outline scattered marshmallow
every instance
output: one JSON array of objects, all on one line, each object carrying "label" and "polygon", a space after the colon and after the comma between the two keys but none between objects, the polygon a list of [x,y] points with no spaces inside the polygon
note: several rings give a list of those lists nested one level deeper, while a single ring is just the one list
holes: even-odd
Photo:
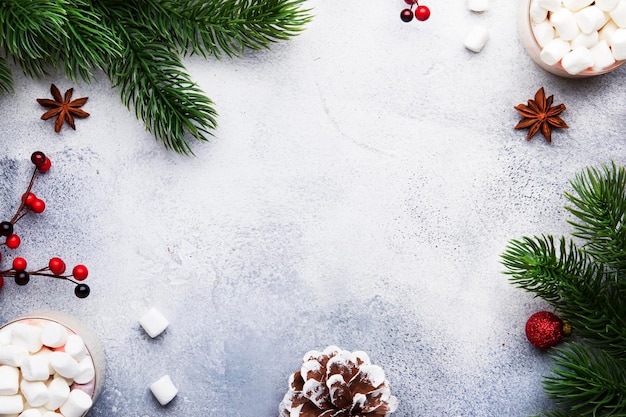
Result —
[{"label": "scattered marshmallow", "polygon": [[59,410],[64,417],[81,417],[86,411],[90,409],[93,403],[91,396],[79,389],[75,389],[70,392],[67,400],[61,406]]},{"label": "scattered marshmallow", "polygon": [[467,0],[467,5],[468,9],[474,12],[483,12],[488,10],[489,6],[489,0]]},{"label": "scattered marshmallow", "polygon": [[40,381],[36,381],[32,382],[30,381],[22,380],[20,384],[20,389],[23,396],[25,400],[30,406],[35,407],[39,407],[44,405],[48,402],[49,398],[48,388],[44,382]]},{"label": "scattered marshmallow", "polygon": [[616,8],[619,4],[621,0],[595,0],[595,5],[605,12],[610,12]]},{"label": "scattered marshmallow", "polygon": [[22,395],[10,395],[8,396],[0,396],[0,415],[8,414],[9,415],[14,414],[18,414],[22,412],[24,408],[24,401]]},{"label": "scattered marshmallow", "polygon": [[561,62],[562,66],[569,74],[573,75],[577,74],[586,69],[593,66],[593,58],[590,50],[584,47],[579,47],[567,53],[563,58]]},{"label": "scattered marshmallow", "polygon": [[540,54],[541,60],[548,65],[554,65],[560,61],[570,50],[570,43],[566,41],[559,38],[555,38],[547,44],[542,50]]},{"label": "scattered marshmallow", "polygon": [[616,61],[610,48],[607,42],[603,40],[599,42],[589,50],[591,51],[593,62],[593,70],[599,71],[615,63]]},{"label": "scattered marshmallow", "polygon": [[580,29],[577,23],[573,12],[566,8],[562,8],[550,14],[550,21],[555,28],[558,35],[561,39],[566,40],[572,40],[580,33]]},{"label": "scattered marshmallow", "polygon": [[615,59],[619,60],[626,59],[626,28],[620,28],[615,31],[611,37],[611,42],[610,42]]},{"label": "scattered marshmallow", "polygon": [[626,27],[626,0],[621,0],[618,4],[614,9],[609,12],[610,17],[614,20],[617,25],[622,28]]},{"label": "scattered marshmallow", "polygon": [[48,401],[44,406],[49,410],[55,410],[59,408],[68,398],[70,393],[70,388],[66,381],[62,378],[53,378],[48,384],[48,391],[49,397]]},{"label": "scattered marshmallow", "polygon": [[6,365],[2,365],[0,368],[0,395],[14,395],[18,393],[19,385],[19,369],[15,367]]},{"label": "scattered marshmallow", "polygon": [[176,388],[168,375],[165,375],[150,385],[150,389],[157,400],[161,405],[165,405],[169,403],[178,394],[178,389]]},{"label": "scattered marshmallow", "polygon": [[68,337],[68,333],[65,327],[58,323],[50,321],[44,326],[41,331],[41,340],[44,345],[53,348],[57,348],[65,345]]},{"label": "scattered marshmallow", "polygon": [[157,308],[152,307],[140,318],[139,323],[141,326],[151,338],[154,338],[161,334],[169,326],[169,322],[161,312],[156,309]]},{"label": "scattered marshmallow", "polygon": [[488,30],[486,27],[479,25],[475,25],[466,36],[464,42],[464,46],[468,49],[474,52],[480,52],[488,40],[490,35]]}]

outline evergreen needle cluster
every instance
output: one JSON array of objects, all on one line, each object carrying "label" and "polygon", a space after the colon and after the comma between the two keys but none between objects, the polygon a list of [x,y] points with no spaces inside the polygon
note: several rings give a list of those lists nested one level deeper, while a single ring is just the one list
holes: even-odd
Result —
[{"label": "evergreen needle cluster", "polygon": [[571,323],[575,339],[554,350],[552,356],[555,362],[555,370],[543,380],[545,392],[556,401],[558,409],[542,413],[546,417],[626,416],[626,169],[613,164],[599,168],[588,168],[571,181],[574,193],[564,193],[572,206],[565,206],[575,219],[568,222],[575,228],[571,238],[543,236],[510,241],[502,258],[511,282],[515,285],[530,292],[552,304],[560,317]]},{"label": "evergreen needle cluster", "polygon": [[104,71],[118,91],[125,106],[134,108],[137,117],[144,121],[148,130],[169,149],[184,154],[192,153],[188,138],[206,141],[216,126],[217,113],[214,104],[191,79],[180,58],[194,53],[204,57],[241,56],[246,49],[267,49],[274,42],[288,39],[300,33],[311,18],[308,11],[302,8],[305,0],[1,0],[0,8],[0,93],[13,92],[11,61],[32,78],[41,78],[53,71],[61,71],[71,80],[93,81],[96,71]]}]

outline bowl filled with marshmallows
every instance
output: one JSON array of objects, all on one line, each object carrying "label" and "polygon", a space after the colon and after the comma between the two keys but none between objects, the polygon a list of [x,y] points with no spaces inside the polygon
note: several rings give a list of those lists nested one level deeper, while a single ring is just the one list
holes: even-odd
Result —
[{"label": "bowl filled with marshmallows", "polygon": [[522,44],[532,59],[540,66],[549,72],[564,77],[574,78],[594,76],[611,72],[626,62],[626,0],[521,0],[518,27]]},{"label": "bowl filled with marshmallows", "polygon": [[25,316],[10,322],[0,328],[0,416],[31,417],[82,417],[87,414],[102,389],[105,369],[105,356],[98,339],[82,322],[70,316],[55,311]]}]

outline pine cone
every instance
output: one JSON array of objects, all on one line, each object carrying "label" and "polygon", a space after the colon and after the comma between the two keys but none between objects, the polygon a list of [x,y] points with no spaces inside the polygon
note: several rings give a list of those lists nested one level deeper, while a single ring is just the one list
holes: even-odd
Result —
[{"label": "pine cone", "polygon": [[396,410],[398,403],[397,397],[391,395],[391,391],[382,368],[371,364],[368,355],[361,351],[350,352],[330,345],[323,352],[311,351],[304,355],[301,369],[292,374],[289,380],[289,389],[279,406],[279,417],[380,417],[387,416]]}]

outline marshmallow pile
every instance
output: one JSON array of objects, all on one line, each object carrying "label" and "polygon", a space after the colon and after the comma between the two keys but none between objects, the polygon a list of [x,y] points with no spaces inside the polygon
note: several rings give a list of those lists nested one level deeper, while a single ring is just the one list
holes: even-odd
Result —
[{"label": "marshmallow pile", "polygon": [[597,72],[609,67],[617,61],[626,59],[626,0],[531,0],[529,11],[533,35],[541,48],[540,59],[549,66],[560,64],[567,73],[575,75],[587,70]]},{"label": "marshmallow pile", "polygon": [[0,416],[7,417],[82,417],[91,407],[95,381],[95,370],[94,365],[82,338],[57,322],[41,319],[28,319],[9,324],[0,331]]}]

